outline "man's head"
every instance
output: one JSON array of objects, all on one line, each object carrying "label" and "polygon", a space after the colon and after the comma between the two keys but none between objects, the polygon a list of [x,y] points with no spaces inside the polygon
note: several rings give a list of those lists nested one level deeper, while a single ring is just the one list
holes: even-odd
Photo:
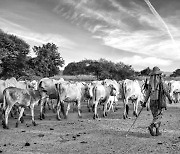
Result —
[{"label": "man's head", "polygon": [[161,80],[161,76],[162,72],[157,66],[155,66],[150,74],[150,82],[149,82],[153,90],[155,90],[156,89],[158,84],[159,84]]},{"label": "man's head", "polygon": [[151,73],[150,72],[151,77],[153,75],[161,75],[162,73],[162,71],[156,66],[154,67],[153,68],[153,69]]}]

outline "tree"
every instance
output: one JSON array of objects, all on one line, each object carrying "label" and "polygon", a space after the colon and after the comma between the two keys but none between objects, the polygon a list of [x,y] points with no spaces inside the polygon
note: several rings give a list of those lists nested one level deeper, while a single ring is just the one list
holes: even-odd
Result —
[{"label": "tree", "polygon": [[78,66],[76,62],[72,62],[68,64],[65,68],[63,72],[64,75],[77,75],[77,72]]},{"label": "tree", "polygon": [[141,71],[140,70],[141,75],[145,75],[145,76],[150,74],[151,70],[148,66],[147,68]]},{"label": "tree", "polygon": [[35,72],[37,76],[46,77],[50,77],[58,74],[59,72],[59,67],[62,67],[64,64],[64,59],[63,59],[58,51],[58,47],[55,44],[51,43],[46,43],[48,44],[43,44],[42,47],[35,46],[34,45],[33,50],[37,56],[37,57],[30,59],[28,63],[29,63],[30,69],[36,70],[35,71]]},{"label": "tree", "polygon": [[8,34],[4,33],[1,29],[0,34],[0,48],[1,72],[0,77],[8,78],[13,76],[17,78],[23,75],[24,75],[25,71],[27,67],[26,62],[26,58],[29,52],[29,46],[26,42],[19,38],[13,35]]},{"label": "tree", "polygon": [[170,75],[170,77],[175,77],[180,76],[180,69],[176,69],[173,73],[173,74]]},{"label": "tree", "polygon": [[133,75],[134,77],[135,72],[132,67],[131,65],[126,65],[121,62],[117,63],[116,64],[111,61],[108,61],[104,59],[99,59],[101,60],[85,60],[78,62],[69,63],[65,68],[63,72],[64,75],[77,75],[81,74],[92,75],[96,76],[98,80],[99,79],[102,80],[107,78],[110,79],[114,79],[119,80],[132,77]]}]

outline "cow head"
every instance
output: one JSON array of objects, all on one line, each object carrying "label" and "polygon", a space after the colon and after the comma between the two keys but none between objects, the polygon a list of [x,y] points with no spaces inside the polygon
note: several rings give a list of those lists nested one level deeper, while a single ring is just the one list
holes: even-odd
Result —
[{"label": "cow head", "polygon": [[173,102],[176,102],[176,95],[177,97],[176,93],[176,89],[175,88],[177,87],[173,86],[175,85],[170,82],[168,82],[168,89],[170,97]]},{"label": "cow head", "polygon": [[110,95],[112,96],[116,96],[116,88],[111,84],[109,85],[110,89]]},{"label": "cow head", "polygon": [[84,90],[84,94],[85,98],[89,98],[87,99],[92,98],[90,93],[91,87],[88,85],[83,85],[85,86]]}]

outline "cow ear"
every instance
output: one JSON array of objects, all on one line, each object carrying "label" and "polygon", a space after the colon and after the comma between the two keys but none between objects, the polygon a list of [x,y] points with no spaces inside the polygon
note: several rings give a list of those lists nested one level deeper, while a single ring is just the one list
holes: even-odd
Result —
[{"label": "cow ear", "polygon": [[55,86],[56,90],[58,90],[58,83],[56,83]]},{"label": "cow ear", "polygon": [[47,93],[47,90],[43,89],[42,91],[46,93]]}]

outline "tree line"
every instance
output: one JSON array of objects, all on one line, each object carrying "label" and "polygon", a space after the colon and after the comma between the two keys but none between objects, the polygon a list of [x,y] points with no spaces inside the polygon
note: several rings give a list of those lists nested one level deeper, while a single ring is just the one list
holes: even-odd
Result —
[{"label": "tree line", "polygon": [[108,78],[108,79],[112,79],[121,80],[127,78],[133,78],[137,73],[132,67],[131,65],[125,65],[125,64],[121,62],[117,63],[112,62],[105,59],[101,59],[99,60],[83,60],[79,62],[72,62],[67,65],[64,69],[63,74],[66,75],[80,75],[78,74],[92,75],[96,76],[97,79],[102,80]]},{"label": "tree line", "polygon": [[[23,40],[14,35],[5,33],[0,29],[0,78],[4,79],[12,77],[19,79],[32,79],[35,77],[51,77],[59,74],[60,70],[59,68],[64,66],[65,61],[61,55],[58,48],[54,43],[50,43],[42,44],[42,46],[35,46],[31,50],[29,44],[28,44]],[[120,80],[128,78],[133,78],[139,75],[148,75],[152,71],[149,67],[139,72],[134,70],[131,65],[127,65],[121,62],[115,63],[111,61],[104,59],[94,60],[87,59],[77,62],[71,62],[64,68],[63,75],[91,75],[96,76],[96,78],[100,80],[106,78]],[[180,69],[176,69],[171,75],[172,77],[180,76]],[[36,56],[31,58],[30,54],[30,50],[34,52]]]},{"label": "tree line", "polygon": [[7,78],[14,77],[18,79],[23,77],[27,79],[30,78],[30,79],[34,77],[34,76],[43,77],[50,77],[58,74],[59,72],[59,67],[62,67],[64,64],[64,60],[58,50],[58,48],[55,44],[51,43],[44,44],[41,46],[34,46],[32,49],[34,52],[36,56],[31,58],[30,53],[30,45],[28,44],[23,40],[14,35],[8,34],[0,30],[0,78]]}]

